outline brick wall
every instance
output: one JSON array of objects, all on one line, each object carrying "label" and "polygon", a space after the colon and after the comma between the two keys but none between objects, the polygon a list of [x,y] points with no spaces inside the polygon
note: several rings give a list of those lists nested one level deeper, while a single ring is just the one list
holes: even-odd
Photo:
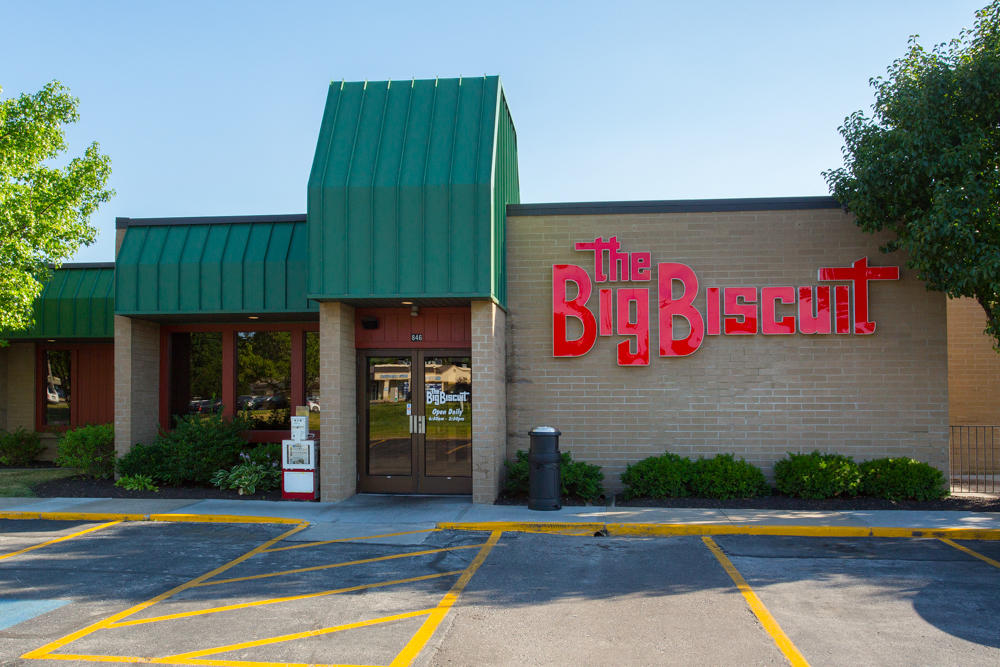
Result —
[{"label": "brick wall", "polygon": [[[608,488],[621,489],[619,477],[627,463],[667,450],[696,458],[730,451],[764,468],[770,475],[774,462],[788,451],[820,450],[845,453],[859,460],[888,455],[910,455],[947,471],[948,416],[945,298],[929,291],[906,270],[904,257],[879,254],[879,239],[863,233],[839,209],[768,212],[512,216],[508,220],[508,456],[528,446],[527,432],[535,425],[555,425],[562,430],[561,448],[604,468]],[[695,304],[704,313],[706,286],[816,285],[818,267],[847,266],[866,254],[873,265],[900,265],[902,280],[871,283],[870,314],[879,327],[874,335],[708,336],[699,350],[686,358],[657,357],[655,282],[636,285],[651,288],[652,358],[649,367],[617,367],[614,348],[623,336],[600,337],[591,353],[579,358],[552,357],[551,266],[556,263],[576,264],[593,273],[593,254],[574,251],[573,243],[617,235],[624,251],[652,251],[652,262],[682,262],[694,268],[701,286]],[[597,286],[588,306],[596,310]]]},{"label": "brick wall", "polygon": [[158,432],[159,416],[160,325],[156,323],[116,315],[114,319],[115,335],[114,360],[115,394],[114,420],[116,454],[120,456],[128,452],[134,443],[148,444],[154,440]]},{"label": "brick wall", "polygon": [[1000,425],[1000,354],[993,347],[992,339],[983,333],[986,326],[986,315],[975,299],[948,300],[947,308],[948,330],[948,375],[950,422],[956,425]]},{"label": "brick wall", "polygon": [[36,345],[32,343],[12,343],[7,350],[6,377],[6,428],[11,431],[20,428],[35,430],[35,376],[37,360],[36,355]]},{"label": "brick wall", "polygon": [[506,313],[491,301],[473,301],[471,305],[472,333],[472,357],[473,383],[475,400],[473,412],[473,503],[492,503],[498,495],[503,460],[506,453],[506,437],[507,431],[505,406],[506,396],[506,348],[505,335]]},{"label": "brick wall", "polygon": [[357,487],[357,432],[355,325],[354,308],[344,303],[322,302],[320,306],[320,404],[323,408],[321,412],[320,475],[320,495],[323,502],[337,501],[354,495]]}]

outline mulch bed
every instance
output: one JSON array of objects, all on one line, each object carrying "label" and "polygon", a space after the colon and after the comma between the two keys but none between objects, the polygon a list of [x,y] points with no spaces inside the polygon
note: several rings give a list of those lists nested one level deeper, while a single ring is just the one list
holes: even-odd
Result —
[{"label": "mulch bed", "polygon": [[[626,500],[620,493],[614,500],[615,506],[680,508],[788,510],[825,511],[902,510],[1000,512],[1000,498],[995,496],[967,495],[954,496],[934,501],[902,501],[896,502],[870,497],[863,497],[811,500],[779,495],[745,499],[721,500],[706,498],[675,498],[661,499],[637,498]],[[527,498],[503,496],[496,503],[504,505],[527,505]],[[587,505],[577,499],[563,499],[563,506]],[[611,504],[603,499],[590,505],[603,507]]]},{"label": "mulch bed", "polygon": [[[682,508],[835,511],[896,510],[1000,512],[1000,496],[960,495],[934,501],[905,501],[895,502],[869,497],[811,500],[778,495],[747,499],[721,500],[705,498],[678,498],[658,499],[638,498],[627,500],[620,494],[613,499],[616,506]],[[161,487],[158,492],[126,490],[115,486],[113,480],[96,480],[79,476],[40,483],[32,488],[35,494],[40,497],[132,498],[260,500],[281,500],[280,489],[251,496],[241,496],[234,490],[223,490],[213,487]],[[527,497],[501,496],[496,503],[502,505],[527,505]],[[568,498],[562,500],[565,506],[580,506],[588,504],[578,499]],[[604,507],[610,504],[603,499],[590,505]]]},{"label": "mulch bed", "polygon": [[147,491],[131,491],[114,486],[114,480],[97,480],[78,476],[44,482],[31,488],[38,497],[131,498],[190,499],[194,500],[211,499],[242,500],[281,500],[281,489],[253,495],[240,495],[234,490],[223,490],[213,487],[169,487],[161,486],[157,492]]}]

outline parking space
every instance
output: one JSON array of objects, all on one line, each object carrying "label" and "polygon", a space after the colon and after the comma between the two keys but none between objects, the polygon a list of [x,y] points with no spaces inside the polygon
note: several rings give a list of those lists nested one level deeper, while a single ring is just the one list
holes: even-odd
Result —
[{"label": "parking space", "polygon": [[134,663],[219,665],[314,664],[366,665],[565,664],[997,664],[1000,660],[1000,542],[966,540],[798,537],[727,535],[656,538],[576,537],[543,534],[428,530],[308,542],[298,526],[258,524],[0,521],[0,664]]}]

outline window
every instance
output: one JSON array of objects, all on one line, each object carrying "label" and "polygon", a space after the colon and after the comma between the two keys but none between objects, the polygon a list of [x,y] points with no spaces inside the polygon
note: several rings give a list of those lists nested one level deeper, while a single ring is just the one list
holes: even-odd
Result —
[{"label": "window", "polygon": [[254,430],[290,430],[291,402],[291,334],[287,331],[257,331],[253,332],[238,332],[237,337],[237,390],[236,406],[241,416],[247,418]]},{"label": "window", "polygon": [[88,424],[108,423],[113,421],[114,375],[114,360],[113,343],[48,344],[43,343],[38,345],[36,376],[36,403],[35,426],[38,431],[59,431]]},{"label": "window", "polygon": [[68,427],[71,423],[70,404],[72,388],[71,367],[71,352],[67,350],[43,350],[45,375],[45,392],[46,400],[43,425],[47,426]]},{"label": "window", "polygon": [[309,406],[312,430],[317,432],[321,405],[319,393],[319,346],[318,323],[163,325],[161,329],[161,353],[160,424],[171,424],[176,415],[218,411],[226,418],[241,414],[251,421],[252,427],[245,437],[254,442],[278,441],[289,436],[290,418],[297,406]]}]

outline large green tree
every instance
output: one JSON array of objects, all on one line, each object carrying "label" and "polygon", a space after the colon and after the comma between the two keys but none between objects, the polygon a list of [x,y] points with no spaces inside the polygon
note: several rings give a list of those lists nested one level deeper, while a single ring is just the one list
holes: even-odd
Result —
[{"label": "large green tree", "polygon": [[35,94],[23,94],[15,99],[0,100],[0,332],[24,329],[32,325],[32,305],[49,276],[49,265],[58,265],[75,253],[81,245],[89,245],[96,238],[96,229],[87,222],[91,214],[114,194],[106,186],[110,173],[110,159],[101,153],[97,143],[93,143],[79,156],[60,167],[55,164],[67,149],[63,127],[78,120],[78,102],[62,84],[54,80]]},{"label": "large green tree", "polygon": [[884,253],[902,249],[908,254],[908,265],[930,289],[944,292],[950,297],[974,297],[987,314],[987,332],[1000,347],[1000,0],[977,12],[974,29],[963,31],[958,38],[927,51],[912,37],[906,55],[892,63],[885,76],[870,80],[876,94],[872,117],[860,111],[849,116],[840,130],[844,140],[844,167],[823,172],[833,196],[856,217],[857,224],[866,232],[891,232]]}]

